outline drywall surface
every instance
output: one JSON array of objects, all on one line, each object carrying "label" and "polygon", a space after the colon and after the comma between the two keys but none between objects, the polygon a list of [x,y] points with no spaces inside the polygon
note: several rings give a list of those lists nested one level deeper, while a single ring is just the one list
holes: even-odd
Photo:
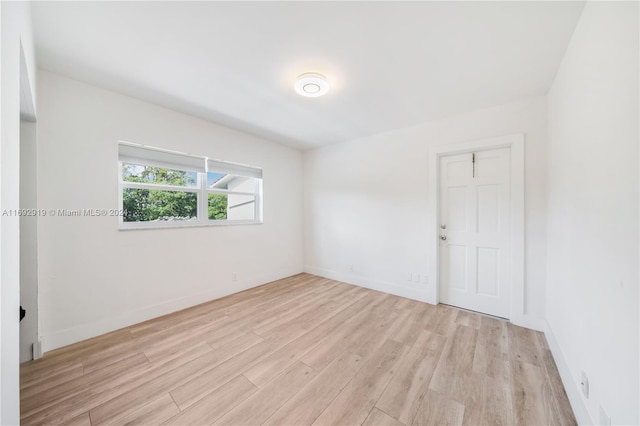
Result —
[{"label": "drywall surface", "polygon": [[[16,211],[19,207],[19,181],[21,88],[31,85],[32,93],[35,82],[35,60],[31,24],[30,4],[26,2],[0,2],[1,53],[0,78],[0,161],[0,211]],[[0,425],[19,424],[19,319],[18,310],[20,298],[20,266],[19,257],[20,247],[19,218],[10,214],[0,216],[0,383]],[[23,56],[27,71],[22,76],[21,63],[21,56]],[[35,99],[26,99],[30,104],[29,109],[35,111]]]},{"label": "drywall surface", "polygon": [[[41,217],[38,226],[39,291],[44,351],[300,272],[302,268],[302,220],[301,153],[294,149],[44,71],[39,73],[38,168],[38,206],[42,209],[114,209],[118,207],[118,144],[121,140],[262,167],[264,179],[264,224],[252,225],[143,230],[118,230],[118,217]],[[231,281],[235,272],[238,281]]]},{"label": "drywall surface", "polygon": [[[547,319],[550,333],[558,344],[554,354],[579,423],[600,423],[600,405],[615,424],[640,424],[638,385],[638,285],[638,148],[639,140],[638,75],[638,4],[634,2],[587,2],[548,97],[549,104],[547,252]],[[583,397],[580,388],[581,371],[587,372],[590,386],[589,399]]]},{"label": "drywall surface", "polygon": [[[430,227],[434,219],[429,216],[429,150],[434,146],[479,140],[516,133],[525,133],[526,184],[525,213],[525,266],[525,313],[531,327],[542,328],[544,315],[545,283],[545,201],[546,98],[535,97],[492,108],[480,110],[431,123],[305,152],[304,157],[304,207],[305,271],[425,301],[435,301],[434,271],[428,270]],[[412,273],[420,275],[419,282],[410,280]]]}]

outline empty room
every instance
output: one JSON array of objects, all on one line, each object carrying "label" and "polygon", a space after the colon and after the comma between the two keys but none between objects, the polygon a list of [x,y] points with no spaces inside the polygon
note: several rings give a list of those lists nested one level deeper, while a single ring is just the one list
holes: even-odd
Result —
[{"label": "empty room", "polygon": [[640,425],[640,175],[640,7],[637,1],[131,1],[113,2],[1,1],[0,6],[0,425],[509,425]]}]

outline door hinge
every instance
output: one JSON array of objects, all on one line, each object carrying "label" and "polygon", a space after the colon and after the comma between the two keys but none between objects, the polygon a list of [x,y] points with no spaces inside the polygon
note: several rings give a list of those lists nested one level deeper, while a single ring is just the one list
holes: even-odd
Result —
[{"label": "door hinge", "polygon": [[472,153],[472,177],[475,178],[475,153]]}]

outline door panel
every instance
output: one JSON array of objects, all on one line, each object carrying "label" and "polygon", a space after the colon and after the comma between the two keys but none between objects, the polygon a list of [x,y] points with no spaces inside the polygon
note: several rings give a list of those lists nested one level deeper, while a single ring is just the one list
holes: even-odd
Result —
[{"label": "door panel", "polygon": [[477,273],[478,289],[478,294],[486,296],[499,296],[500,278],[499,264],[500,260],[500,250],[494,248],[482,247],[478,247],[477,252],[478,261],[477,264],[478,269]]},{"label": "door panel", "polygon": [[440,161],[440,189],[439,193],[440,227],[440,300],[445,303],[505,318],[509,318],[510,283],[508,279],[510,271],[510,249],[509,244],[510,224],[509,201],[510,179],[510,150],[506,148],[441,157]]},{"label": "door panel", "polygon": [[447,247],[448,251],[448,266],[447,273],[450,287],[459,290],[466,290],[467,286],[467,279],[466,275],[467,269],[467,248],[463,246],[450,245]]},{"label": "door panel", "polygon": [[480,185],[476,187],[477,197],[477,229],[479,233],[488,232],[494,233],[500,231],[500,185],[492,184],[490,185]]}]

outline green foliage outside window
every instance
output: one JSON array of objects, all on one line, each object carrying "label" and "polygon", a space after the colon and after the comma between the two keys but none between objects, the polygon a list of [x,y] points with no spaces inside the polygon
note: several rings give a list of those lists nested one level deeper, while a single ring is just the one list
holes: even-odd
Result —
[{"label": "green foliage outside window", "polygon": [[[177,190],[165,190],[130,188],[123,188],[123,198],[124,222],[134,222],[191,220],[197,218],[197,193]],[[192,172],[148,166],[143,166],[124,163],[122,170],[123,181],[130,182],[167,185],[182,187],[195,187],[197,183],[196,174]],[[213,220],[227,220],[227,194],[210,194],[208,196],[208,219]]]},{"label": "green foliage outside window", "polygon": [[212,220],[227,220],[227,211],[228,199],[227,195],[223,194],[208,194],[208,218]]},{"label": "green foliage outside window", "polygon": [[125,188],[123,192],[123,208],[125,212],[124,218],[124,222],[164,220],[184,220],[195,219],[197,216],[197,194],[192,192],[170,191],[142,189]]}]

